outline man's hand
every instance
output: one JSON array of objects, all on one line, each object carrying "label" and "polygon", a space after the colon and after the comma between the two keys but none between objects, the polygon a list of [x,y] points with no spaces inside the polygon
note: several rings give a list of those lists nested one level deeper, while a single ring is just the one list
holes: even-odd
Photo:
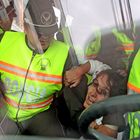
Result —
[{"label": "man's hand", "polygon": [[82,76],[88,72],[89,72],[90,68],[90,63],[88,62],[85,63],[78,66],[74,67],[67,71],[66,72],[64,75],[64,82],[65,86],[70,86],[70,88],[75,87],[79,84],[82,78]]},{"label": "man's hand", "polygon": [[[96,121],[93,121],[93,122],[92,121],[90,125],[91,128],[95,129],[97,131],[104,134],[103,134],[111,137],[114,137],[115,138],[117,137],[117,133],[118,133],[117,129],[112,129],[112,128],[110,128],[111,127],[110,125],[103,125],[103,124],[98,125],[96,122]],[[109,126],[110,126],[110,127]]]},{"label": "man's hand", "polygon": [[75,87],[79,84],[82,78],[82,76],[83,74],[80,66],[76,66],[78,67],[73,67],[73,68],[67,71],[66,72],[64,76],[64,82],[65,86],[70,86],[70,88]]}]

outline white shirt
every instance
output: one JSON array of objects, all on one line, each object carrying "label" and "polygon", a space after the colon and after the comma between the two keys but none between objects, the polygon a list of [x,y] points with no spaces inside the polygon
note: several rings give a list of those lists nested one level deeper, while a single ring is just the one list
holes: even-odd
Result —
[{"label": "white shirt", "polygon": [[89,72],[89,74],[92,74],[93,79],[95,79],[97,74],[104,70],[110,69],[112,68],[108,65],[101,62],[97,60],[89,60],[89,62],[91,66]]}]

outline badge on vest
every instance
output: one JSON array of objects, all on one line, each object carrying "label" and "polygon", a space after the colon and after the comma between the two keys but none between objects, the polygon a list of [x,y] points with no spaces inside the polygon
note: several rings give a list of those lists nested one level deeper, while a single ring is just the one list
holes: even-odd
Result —
[{"label": "badge on vest", "polygon": [[46,58],[42,58],[41,63],[41,70],[46,70],[47,67],[49,63],[49,60]]}]

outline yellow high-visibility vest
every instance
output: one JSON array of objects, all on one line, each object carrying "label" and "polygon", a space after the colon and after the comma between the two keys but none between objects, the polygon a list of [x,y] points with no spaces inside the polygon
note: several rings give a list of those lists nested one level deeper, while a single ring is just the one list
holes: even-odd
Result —
[{"label": "yellow high-visibility vest", "polygon": [[[16,121],[18,117],[18,121],[22,121],[32,117],[34,115],[45,110],[49,109],[50,106],[53,100],[53,94],[61,90],[62,86],[62,75],[67,56],[68,56],[68,51],[69,49],[67,45],[61,42],[54,40],[51,43],[48,49],[42,54],[36,54],[27,46],[25,37],[25,33],[13,32],[6,32],[0,43],[0,67],[1,79],[6,86],[5,100],[7,107],[8,115],[12,120]],[[18,111],[18,115],[17,114]]]},{"label": "yellow high-visibility vest", "polygon": [[[140,49],[139,49],[136,55],[132,64],[132,66],[130,72],[128,82],[128,89],[128,94],[140,94],[140,64],[139,66],[140,60]],[[130,126],[130,139],[140,137],[140,111],[138,111],[136,112],[128,113],[128,122]],[[129,91],[131,91],[133,92],[129,92]]]}]

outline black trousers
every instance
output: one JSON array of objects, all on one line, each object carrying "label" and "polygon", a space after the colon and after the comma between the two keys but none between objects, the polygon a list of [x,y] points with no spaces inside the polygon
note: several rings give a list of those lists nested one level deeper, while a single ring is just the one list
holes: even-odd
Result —
[{"label": "black trousers", "polygon": [[59,120],[57,116],[57,110],[54,108],[52,108],[50,109],[38,114],[32,118],[28,120],[24,121],[20,123],[18,123],[18,127],[20,128],[22,136],[23,135],[37,135],[41,136],[58,137],[65,137],[65,133],[62,125],[59,121]]}]

